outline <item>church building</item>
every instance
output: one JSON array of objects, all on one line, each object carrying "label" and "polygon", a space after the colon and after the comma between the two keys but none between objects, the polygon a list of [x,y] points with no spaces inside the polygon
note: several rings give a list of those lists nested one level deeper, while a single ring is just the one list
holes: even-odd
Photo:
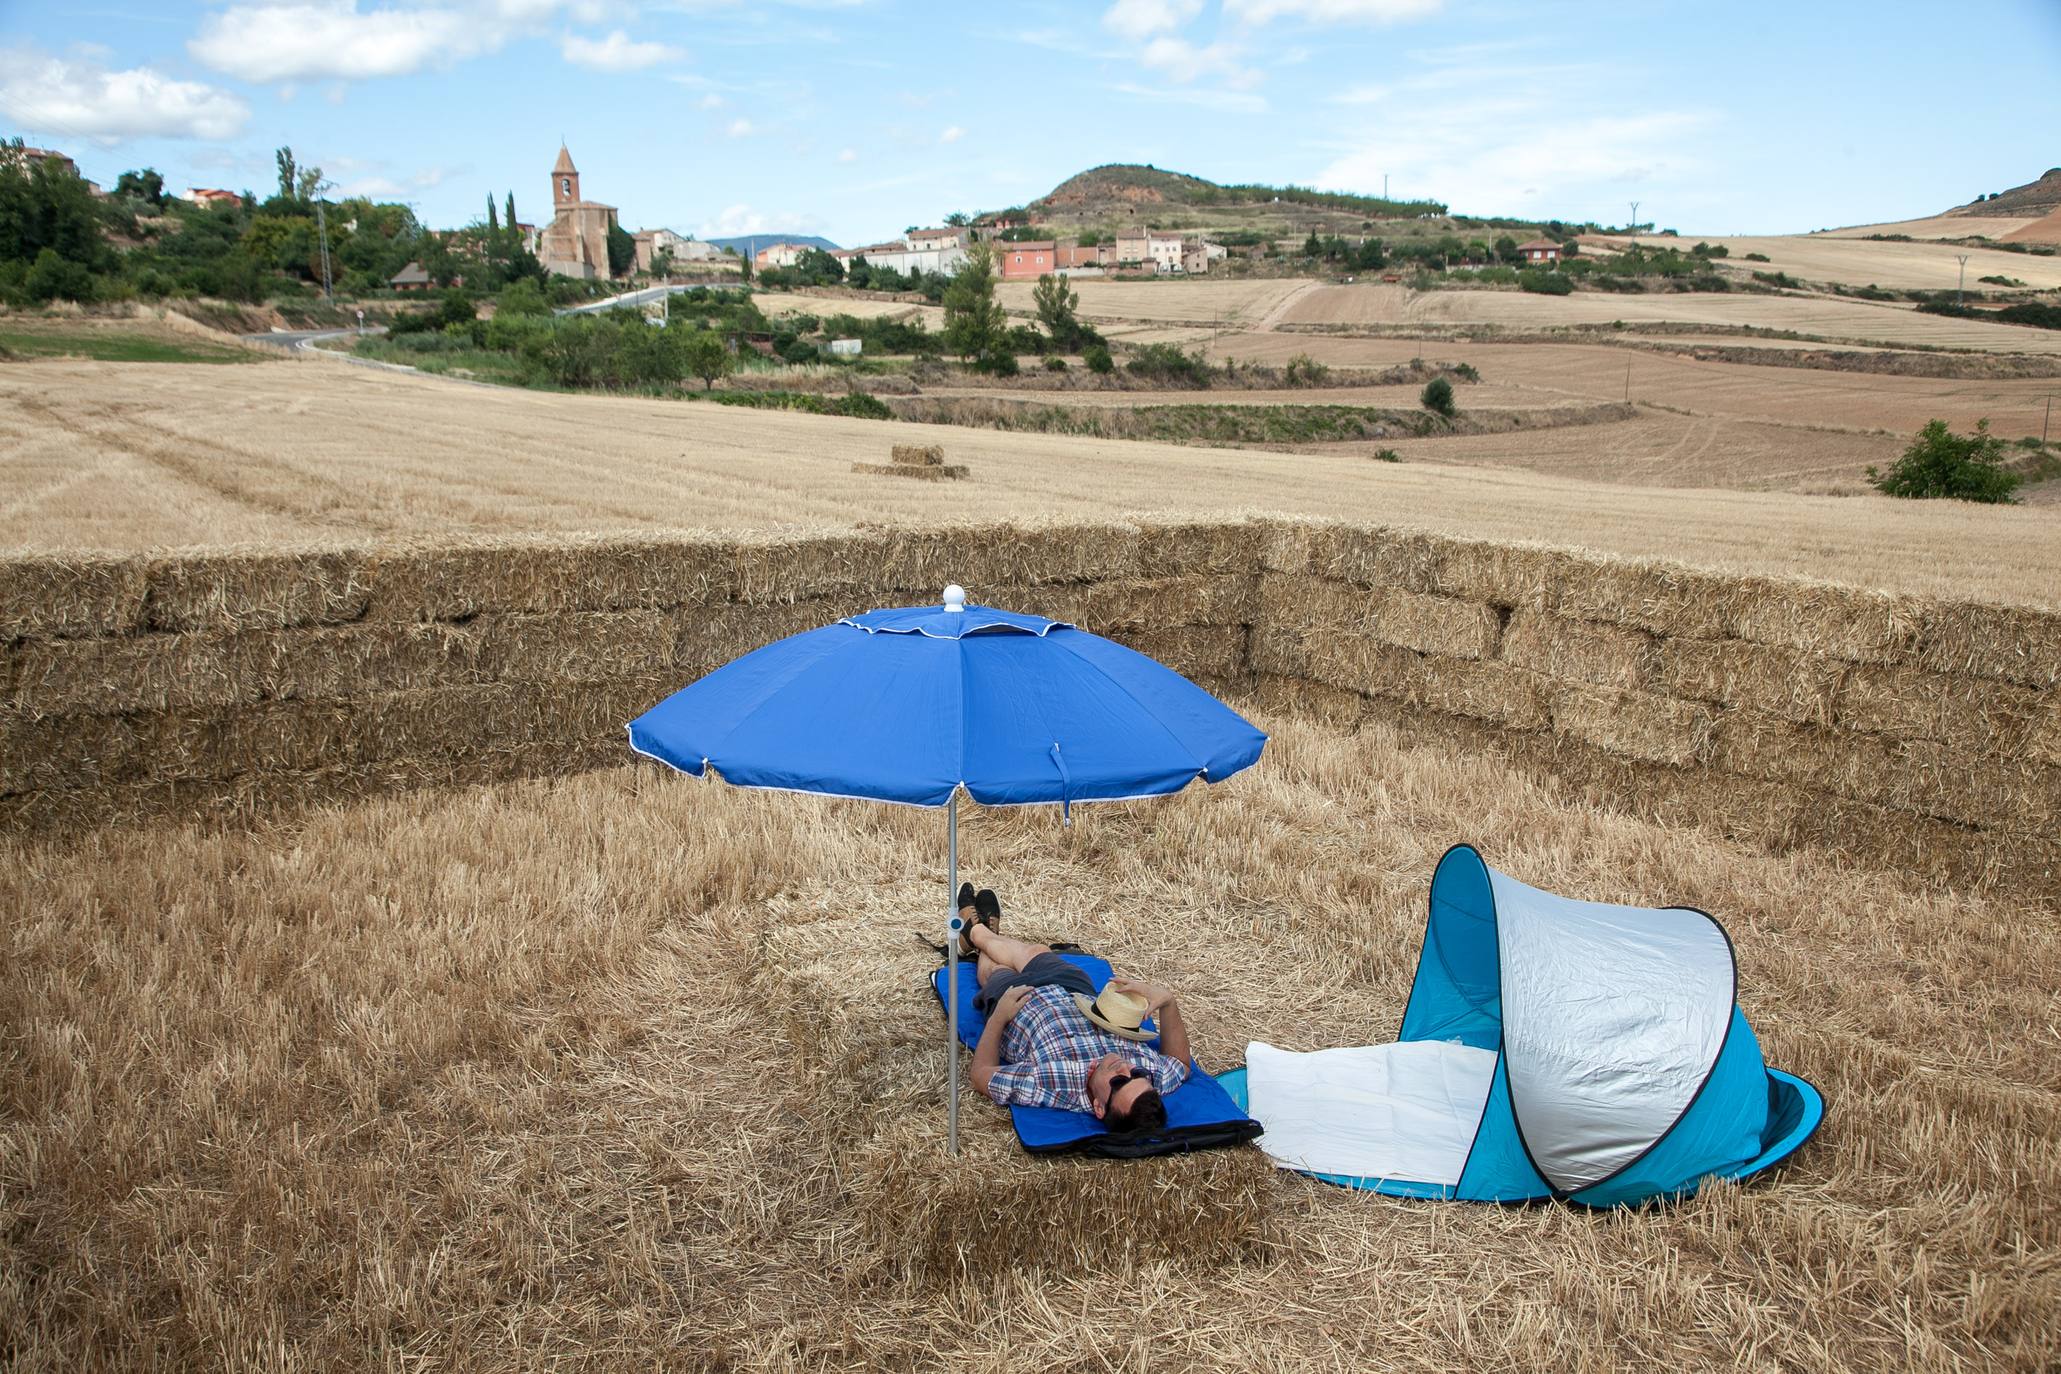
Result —
[{"label": "church building", "polygon": [[617,225],[617,209],[613,206],[581,199],[578,173],[566,147],[562,145],[551,175],[553,219],[539,237],[537,255],[546,269],[555,274],[584,279],[608,279],[611,274],[607,243],[609,231]]}]

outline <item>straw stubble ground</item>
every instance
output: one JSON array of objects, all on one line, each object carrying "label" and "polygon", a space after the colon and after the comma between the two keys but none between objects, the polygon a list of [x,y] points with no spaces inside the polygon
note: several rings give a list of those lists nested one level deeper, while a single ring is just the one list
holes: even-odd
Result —
[{"label": "straw stubble ground", "polygon": [[1227,1067],[1256,1036],[1297,1049],[1390,1039],[1408,988],[1429,872],[1446,843],[1467,838],[1518,877],[1585,898],[1698,904],[1723,916],[1740,951],[1742,998],[1772,1061],[1817,1081],[1832,1109],[1823,1134],[1777,1177],[1638,1215],[1434,1205],[1350,1193],[1271,1171],[1253,1150],[1132,1164],[1039,1161],[1018,1153],[1001,1114],[969,1097],[962,1159],[941,1157],[940,1029],[914,930],[939,904],[941,818],[919,811],[734,792],[635,767],[499,788],[412,794],[237,831],[130,828],[51,847],[8,842],[0,882],[13,922],[0,980],[0,1350],[11,1367],[851,1368],[2040,1368],[2061,1339],[2055,1019],[2061,940],[2046,915],[1796,856],[1780,859],[1576,806],[1481,759],[1413,748],[1384,727],[1346,734],[1297,718],[1261,717],[1276,737],[1263,765],[1226,786],[1163,802],[1087,808],[1068,834],[1044,811],[975,812],[962,839],[969,874],[1000,889],[1014,930],[1076,939],[1182,990],[1204,1063]]}]

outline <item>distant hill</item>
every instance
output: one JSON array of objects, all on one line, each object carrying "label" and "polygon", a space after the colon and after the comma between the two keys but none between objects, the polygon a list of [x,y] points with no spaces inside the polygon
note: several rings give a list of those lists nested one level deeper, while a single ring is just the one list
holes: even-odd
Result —
[{"label": "distant hill", "polygon": [[752,251],[761,250],[773,244],[783,242],[815,247],[828,251],[837,250],[840,245],[820,236],[785,233],[762,233],[762,234],[715,238],[704,240],[719,248],[734,249],[740,256]]},{"label": "distant hill", "polygon": [[1213,229],[1222,232],[1246,231],[1258,235],[1356,232],[1370,222],[1442,218],[1449,207],[1433,200],[1405,200],[1264,184],[1219,184],[1194,175],[1138,164],[1107,164],[1079,173],[1027,205],[978,216],[976,223],[1026,212],[1034,223],[1061,232],[1149,227]]},{"label": "distant hill", "polygon": [[2061,168],[2052,168],[2034,181],[1991,196],[1979,199],[1948,213],[1982,216],[2015,217],[2039,217],[2061,210]]}]

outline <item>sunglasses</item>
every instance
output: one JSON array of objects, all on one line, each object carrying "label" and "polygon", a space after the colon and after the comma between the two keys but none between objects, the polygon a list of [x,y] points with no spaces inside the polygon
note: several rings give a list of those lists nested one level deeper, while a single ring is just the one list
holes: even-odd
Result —
[{"label": "sunglasses", "polygon": [[1107,1090],[1108,1097],[1112,1099],[1118,1091],[1129,1083],[1135,1081],[1145,1081],[1149,1084],[1151,1080],[1149,1072],[1141,1068],[1133,1068],[1130,1072],[1115,1075],[1110,1081]]}]

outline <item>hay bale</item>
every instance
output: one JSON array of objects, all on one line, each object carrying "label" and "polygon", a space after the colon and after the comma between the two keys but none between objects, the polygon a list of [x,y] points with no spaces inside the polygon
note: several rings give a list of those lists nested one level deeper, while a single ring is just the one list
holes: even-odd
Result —
[{"label": "hay bale", "polygon": [[1551,718],[1553,730],[1628,758],[1679,766],[1700,763],[1708,753],[1717,717],[1708,707],[1638,691],[1565,688],[1552,695]]},{"label": "hay bale", "polygon": [[891,463],[898,465],[924,467],[938,467],[944,464],[944,448],[940,445],[920,445],[896,444],[891,446]]},{"label": "hay bale", "polygon": [[970,468],[963,465],[916,466],[897,463],[885,465],[854,462],[851,470],[855,473],[899,477],[927,481],[960,480],[970,475]]},{"label": "hay bale", "polygon": [[1852,665],[1839,674],[1832,722],[1843,729],[1938,741],[1973,755],[2013,756],[2031,750],[2056,698],[2056,694],[1985,679],[1906,668]]},{"label": "hay bale", "polygon": [[1083,590],[1078,615],[1084,626],[1101,635],[1120,635],[1128,630],[1197,625],[1242,626],[1251,623],[1258,610],[1258,578],[1231,574],[1203,574],[1095,584]]},{"label": "hay bale", "polygon": [[568,538],[509,541],[405,550],[382,556],[370,566],[371,595],[365,618],[384,621],[458,620],[497,612],[545,613],[664,608],[724,604],[732,599],[733,544],[721,540],[674,537],[662,539]]},{"label": "hay bale", "polygon": [[150,562],[145,629],[169,633],[266,629],[354,621],[366,615],[371,599],[370,571],[374,557],[362,549],[290,553],[248,552],[183,554]]},{"label": "hay bale", "polygon": [[20,556],[0,559],[0,643],[39,638],[111,636],[133,633],[142,626],[148,585],[146,561],[134,557]]},{"label": "hay bale", "polygon": [[1356,692],[1313,682],[1303,676],[1261,673],[1254,676],[1250,690],[1244,695],[1259,711],[1306,716],[1334,728],[1353,728],[1368,713],[1369,700]]},{"label": "hay bale", "polygon": [[1486,659],[1495,657],[1502,632],[1500,616],[1488,605],[1384,588],[1363,588],[1328,580],[1287,578],[1268,574],[1261,579],[1256,622],[1293,628],[1304,634],[1346,633],[1430,654],[1463,659]]},{"label": "hay bale", "polygon": [[1741,606],[1780,591],[1766,584],[1749,585],[1746,580],[1657,563],[1591,556],[1579,558],[1566,556],[1554,579],[1555,597],[1551,609],[1569,618],[1627,626],[1663,636],[1714,639],[1737,637],[1736,624]]},{"label": "hay bale", "polygon": [[940,443],[898,443],[888,449],[888,456],[909,468],[942,468],[944,464],[944,445]]},{"label": "hay bale", "polygon": [[1200,521],[1175,523],[1141,522],[1137,528],[1136,575],[1149,579],[1204,576],[1251,576],[1256,572],[1266,525],[1256,520]]},{"label": "hay bale", "polygon": [[1677,638],[1656,641],[1650,685],[1667,695],[1725,706],[1745,706],[1791,721],[1830,724],[1833,718],[1833,703],[1846,666],[1798,650],[1734,640],[1709,641]]},{"label": "hay bale", "polygon": [[1278,676],[1304,676],[1319,684],[1434,711],[1494,722],[1515,730],[1543,729],[1550,721],[1548,699],[1535,675],[1498,663],[1446,658],[1420,653],[1360,635],[1316,634],[1284,646],[1281,633],[1259,625],[1252,630],[1251,671]]},{"label": "hay bale", "polygon": [[1813,584],[1782,584],[1766,579],[1740,579],[1728,598],[1734,602],[1736,637],[1852,662],[1896,664],[1911,662],[1925,634],[1925,607],[1914,599]]},{"label": "hay bale", "polygon": [[1225,681],[1239,679],[1247,673],[1246,632],[1243,626],[1166,627],[1131,630],[1115,636],[1120,642],[1187,677]]},{"label": "hay bale", "polygon": [[2061,684],[2061,613],[2027,608],[1964,604],[1933,603],[1922,610],[1923,630],[1916,666],[1946,674],[1963,674],[2041,689]]},{"label": "hay bale", "polygon": [[1505,663],[1562,681],[1617,688],[1638,688],[1648,684],[1656,654],[1656,641],[1645,633],[1623,627],[1580,622],[1539,610],[1518,610],[1503,632],[1500,657]]}]

